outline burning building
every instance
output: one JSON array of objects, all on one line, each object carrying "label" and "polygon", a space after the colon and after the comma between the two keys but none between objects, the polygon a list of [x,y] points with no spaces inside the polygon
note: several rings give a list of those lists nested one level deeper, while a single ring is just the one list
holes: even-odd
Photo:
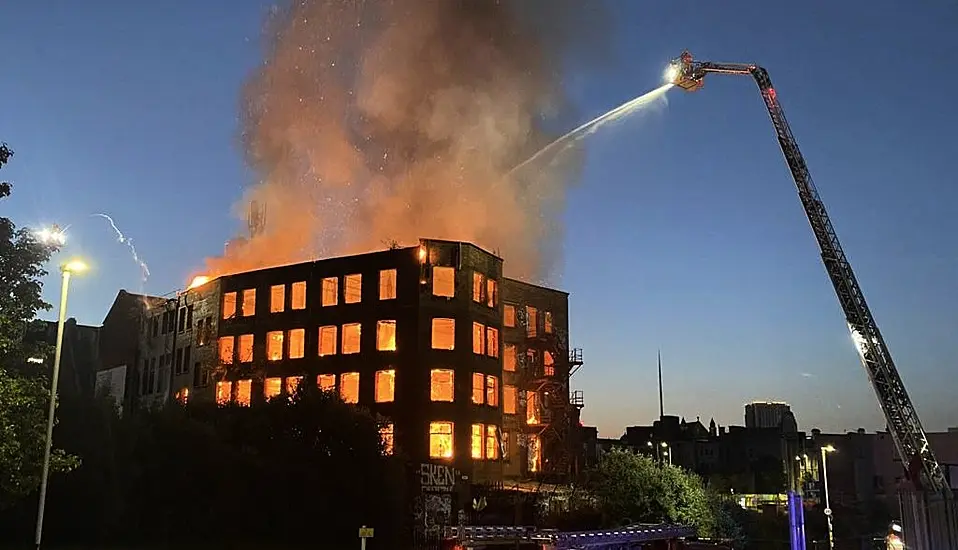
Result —
[{"label": "burning building", "polygon": [[503,277],[503,259],[470,243],[421,239],[419,245],[243,272],[198,280],[164,307],[142,310],[136,382],[139,406],[152,406],[167,400],[232,402],[249,406],[291,394],[300,383],[313,384],[389,419],[382,435],[389,448],[399,449],[415,463],[445,467],[481,484],[498,484],[507,479],[539,478],[566,479],[575,466],[571,451],[582,398],[570,395],[569,374],[581,364],[581,353],[568,347],[568,293]]}]

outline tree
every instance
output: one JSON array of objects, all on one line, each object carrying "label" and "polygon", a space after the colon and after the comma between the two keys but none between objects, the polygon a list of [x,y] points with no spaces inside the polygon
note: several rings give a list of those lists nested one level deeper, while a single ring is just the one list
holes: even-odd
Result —
[{"label": "tree", "polygon": [[[22,337],[27,323],[33,319],[38,311],[49,309],[49,305],[41,299],[41,278],[47,274],[43,266],[55,249],[38,242],[27,229],[18,229],[9,218],[0,217],[0,288],[4,289],[0,294],[0,366],[20,366],[25,359],[25,354],[33,350],[25,349]],[[5,143],[0,143],[0,170],[8,163],[14,154]],[[12,190],[12,184],[0,180],[0,199],[8,197]]]},{"label": "tree", "polygon": [[[44,386],[42,379],[18,374],[36,348],[23,339],[27,324],[33,320],[37,312],[50,307],[41,298],[42,278],[46,273],[42,266],[49,258],[53,249],[38,243],[27,229],[17,229],[9,218],[0,217],[0,321],[0,508],[6,507],[36,489],[40,479],[45,438],[46,416],[49,392]],[[56,451],[51,460],[51,468],[53,472],[68,470],[76,465],[76,460]],[[0,168],[7,164],[14,153],[5,144],[0,144]],[[0,200],[10,195],[12,188],[11,183],[0,181]]]},{"label": "tree", "polygon": [[620,450],[613,450],[602,457],[597,467],[590,473],[588,485],[602,514],[605,524],[619,525],[633,523],[674,523],[695,527],[700,536],[716,536],[716,508],[699,477],[676,466],[660,464],[649,457]]},{"label": "tree", "polygon": [[[40,481],[46,435],[47,405],[50,393],[40,379],[14,375],[0,367],[0,509],[7,508],[36,489]],[[76,466],[79,461],[56,448],[51,456],[51,471],[56,472],[68,471]]]}]

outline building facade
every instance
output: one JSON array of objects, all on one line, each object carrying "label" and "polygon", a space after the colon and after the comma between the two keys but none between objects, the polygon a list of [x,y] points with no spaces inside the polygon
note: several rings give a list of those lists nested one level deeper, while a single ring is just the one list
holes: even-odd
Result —
[{"label": "building facade", "polygon": [[388,419],[382,435],[388,449],[401,450],[412,462],[442,465],[457,471],[474,483],[498,484],[504,479],[569,475],[580,401],[570,400],[569,372],[581,363],[581,353],[568,350],[568,293],[503,278],[503,260],[469,243],[423,239],[418,246],[237,273],[206,281],[142,311],[136,338],[138,351],[133,375],[138,407],[159,406],[171,399],[251,405],[291,394],[299,384],[315,384]]},{"label": "building facade", "polygon": [[756,401],[745,405],[745,428],[781,428],[787,431],[793,431],[797,429],[797,423],[789,405],[784,402]]}]

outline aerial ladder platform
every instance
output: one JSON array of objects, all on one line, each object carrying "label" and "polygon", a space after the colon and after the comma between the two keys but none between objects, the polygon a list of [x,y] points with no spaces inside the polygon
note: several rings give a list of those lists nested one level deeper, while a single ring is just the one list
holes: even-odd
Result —
[{"label": "aerial ladder platform", "polygon": [[955,496],[933,451],[893,360],[840,243],[787,121],[781,104],[766,70],[758,65],[746,63],[717,63],[694,60],[688,51],[670,63],[665,76],[667,81],[688,92],[701,89],[706,75],[712,73],[751,76],[758,85],[785,159],[822,256],[822,261],[834,288],[859,355],[885,417],[899,457],[907,469],[906,473],[913,490],[900,493],[906,540],[910,548],[918,550],[958,550],[958,515],[955,508]]},{"label": "aerial ladder platform", "polygon": [[931,448],[918,416],[843,250],[788,123],[774,87],[766,70],[757,64],[697,62],[687,50],[670,63],[665,75],[668,82],[689,92],[701,89],[706,75],[712,73],[751,76],[757,84],[765,104],[786,162],[796,185],[799,197],[820,249],[823,263],[836,293],[864,368],[876,394],[900,459],[906,467],[911,489],[900,492],[905,540],[909,547],[918,550],[958,550],[958,517],[955,506],[955,497],[941,466]]}]

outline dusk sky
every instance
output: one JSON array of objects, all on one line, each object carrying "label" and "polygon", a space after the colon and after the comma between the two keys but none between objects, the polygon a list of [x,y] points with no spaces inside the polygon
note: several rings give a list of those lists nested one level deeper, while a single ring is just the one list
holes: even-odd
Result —
[{"label": "dusk sky", "polygon": [[[584,175],[567,197],[563,260],[556,285],[571,293],[571,344],[584,349],[585,365],[573,378],[573,388],[585,391],[584,421],[617,438],[626,425],[648,424],[657,416],[656,351],[662,349],[666,413],[742,425],[744,402],[760,399],[789,401],[803,430],[883,429],[884,420],[856,353],[755,84],[749,78],[712,75],[700,93],[670,92],[664,101],[587,137]],[[958,113],[953,96],[958,86],[958,3],[941,0],[906,5],[899,1],[724,2],[610,0],[611,46],[605,66],[568,64],[562,78],[582,122],[660,85],[665,64],[687,48],[700,59],[758,63],[767,68],[847,254],[927,430],[958,426],[958,183],[956,172]],[[14,0],[0,11],[0,136],[17,154],[0,175],[16,185],[0,211],[20,226],[69,225],[67,254],[87,257],[95,269],[72,283],[69,313],[81,323],[99,325],[119,289],[164,294],[181,287],[242,227],[231,211],[254,177],[244,164],[237,137],[240,87],[263,58],[261,28],[269,1],[219,0],[158,2]],[[130,251],[96,212],[111,215],[150,269],[145,286]],[[56,303],[59,285],[56,275],[46,278],[45,299]]]}]

